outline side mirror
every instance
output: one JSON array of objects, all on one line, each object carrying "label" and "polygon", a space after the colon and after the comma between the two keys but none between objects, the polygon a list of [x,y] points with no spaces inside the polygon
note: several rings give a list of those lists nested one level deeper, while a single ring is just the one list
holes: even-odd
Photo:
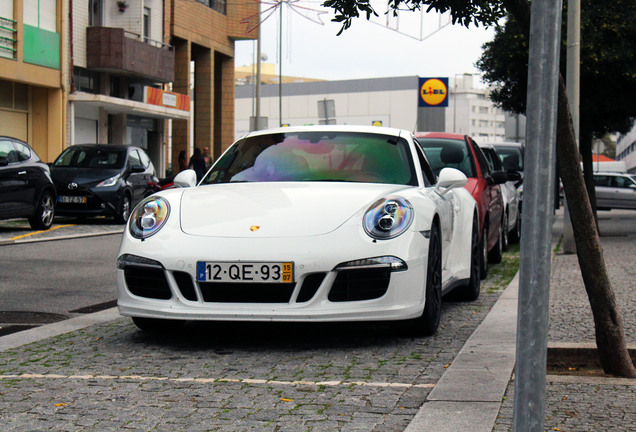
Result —
[{"label": "side mirror", "polygon": [[181,172],[175,176],[173,182],[176,187],[192,187],[196,186],[197,180],[196,173],[193,169],[188,169]]},{"label": "side mirror", "polygon": [[508,181],[512,181],[516,182],[522,179],[521,174],[517,171],[507,171],[508,179]]},{"label": "side mirror", "polygon": [[9,162],[8,159],[9,158],[4,157],[0,157],[0,166],[7,166]]},{"label": "side mirror", "polygon": [[508,181],[508,173],[504,171],[493,171],[487,179],[488,184],[493,185],[497,185],[505,183]]},{"label": "side mirror", "polygon": [[464,187],[467,183],[467,178],[464,173],[456,169],[452,168],[445,168],[441,170],[438,179],[438,181],[435,187],[436,191],[442,195],[452,189],[457,188]]},{"label": "side mirror", "polygon": [[142,165],[133,165],[131,168],[131,172],[134,173],[142,173],[146,170],[145,169]]}]

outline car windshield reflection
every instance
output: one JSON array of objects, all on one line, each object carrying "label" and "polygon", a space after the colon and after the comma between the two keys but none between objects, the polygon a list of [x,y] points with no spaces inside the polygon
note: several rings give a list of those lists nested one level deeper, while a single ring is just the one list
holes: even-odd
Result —
[{"label": "car windshield reflection", "polygon": [[208,173],[200,184],[238,182],[316,181],[331,181],[381,183],[413,185],[417,182],[409,150],[408,143],[405,139],[376,134],[345,132],[318,133],[314,132],[297,132],[256,135],[241,140],[226,152]]}]

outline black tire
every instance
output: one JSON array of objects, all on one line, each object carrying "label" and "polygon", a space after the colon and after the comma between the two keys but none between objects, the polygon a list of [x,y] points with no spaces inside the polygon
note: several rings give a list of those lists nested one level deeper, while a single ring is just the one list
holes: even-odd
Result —
[{"label": "black tire", "polygon": [[501,262],[503,257],[503,234],[505,230],[503,226],[504,225],[500,225],[497,242],[493,248],[489,251],[488,258],[489,262],[496,264]]},{"label": "black tire", "polygon": [[473,225],[471,237],[471,253],[470,276],[468,283],[465,285],[456,289],[457,293],[457,297],[459,300],[470,301],[476,300],[480,294],[481,268],[481,243],[479,239],[479,224],[476,214],[473,221]]},{"label": "black tire", "polygon": [[131,210],[131,200],[128,194],[124,194],[120,203],[118,207],[118,212],[115,218],[115,222],[119,224],[125,224],[128,220]]},{"label": "black tire", "polygon": [[521,233],[521,206],[519,206],[516,219],[515,226],[512,232],[510,239],[512,242],[516,242],[520,241]]},{"label": "black tire", "polygon": [[481,252],[480,255],[480,277],[482,280],[486,278],[488,273],[488,227],[485,222],[482,232],[480,247]]},{"label": "black tire", "polygon": [[509,217],[508,211],[507,210],[504,214],[502,224],[502,251],[507,251],[509,243],[508,231]]},{"label": "black tire", "polygon": [[439,229],[436,225],[433,225],[430,234],[427,264],[427,271],[425,285],[425,303],[422,315],[409,323],[409,328],[415,335],[428,336],[434,334],[439,326],[441,315],[442,287],[441,243]]},{"label": "black tire", "polygon": [[152,318],[136,317],[132,317],[134,324],[140,329],[144,331],[155,332],[166,332],[175,331],[181,328],[186,322],[182,320],[173,320]]},{"label": "black tire", "polygon": [[28,218],[29,223],[32,228],[38,230],[47,230],[53,225],[55,205],[54,194],[50,191],[46,190],[41,193],[35,212],[32,216]]}]

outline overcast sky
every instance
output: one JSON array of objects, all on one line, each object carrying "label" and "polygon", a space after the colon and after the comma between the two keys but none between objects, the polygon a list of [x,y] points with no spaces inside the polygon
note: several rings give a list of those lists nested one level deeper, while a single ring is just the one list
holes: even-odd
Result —
[{"label": "overcast sky", "polygon": [[[479,72],[474,65],[480,56],[482,44],[492,39],[494,30],[472,27],[467,29],[458,25],[443,25],[449,22],[448,17],[435,14],[422,14],[418,12],[402,12],[397,23],[392,19],[391,26],[399,31],[386,28],[385,2],[372,2],[380,16],[370,23],[362,17],[355,20],[351,28],[336,37],[341,25],[330,21],[334,13],[320,6],[321,1],[299,0],[292,6],[284,4],[282,33],[283,75],[332,80],[417,75],[423,77],[432,76],[451,77],[457,74]],[[262,53],[268,56],[266,62],[278,64],[279,12],[275,11],[262,24]],[[238,41],[236,45],[236,66],[251,65],[255,58],[255,43],[251,41]],[[316,24],[317,14],[310,10],[318,10],[328,12],[320,16],[324,25]],[[267,9],[271,4],[262,3],[261,10]],[[299,13],[311,16],[311,20],[304,17]],[[289,9],[296,8],[297,13]]]}]

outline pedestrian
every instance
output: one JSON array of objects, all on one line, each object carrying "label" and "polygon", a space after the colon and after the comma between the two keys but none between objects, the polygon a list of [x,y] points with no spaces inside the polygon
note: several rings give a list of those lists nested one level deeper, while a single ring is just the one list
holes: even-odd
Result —
[{"label": "pedestrian", "polygon": [[188,165],[185,151],[181,151],[179,154],[178,158],[179,172],[186,170],[188,167]]},{"label": "pedestrian", "polygon": [[204,147],[202,156],[203,156],[206,168],[206,170],[210,167],[211,163],[210,165],[211,160],[209,156],[209,149],[208,147]]},{"label": "pedestrian", "polygon": [[193,154],[188,164],[188,168],[192,168],[195,172],[197,177],[197,182],[199,182],[205,173],[206,169],[205,162],[202,155],[201,150],[195,146]]}]

